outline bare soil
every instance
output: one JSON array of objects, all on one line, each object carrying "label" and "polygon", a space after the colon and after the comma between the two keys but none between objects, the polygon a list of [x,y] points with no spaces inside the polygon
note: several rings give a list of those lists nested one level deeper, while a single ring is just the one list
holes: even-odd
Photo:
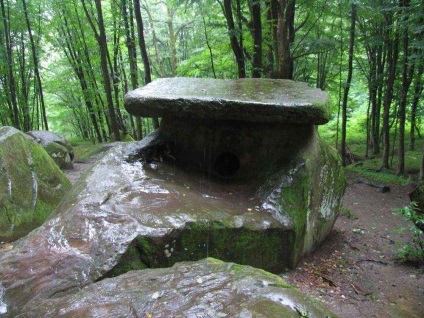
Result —
[{"label": "bare soil", "polygon": [[297,269],[284,275],[287,281],[309,295],[319,299],[341,317],[424,317],[424,267],[416,264],[407,264],[397,261],[396,257],[400,244],[409,240],[408,233],[393,233],[394,229],[412,224],[393,214],[393,209],[405,206],[409,203],[408,193],[413,190],[413,185],[404,186],[390,185],[391,191],[383,193],[378,189],[362,183],[355,183],[355,176],[349,175],[343,206],[351,213],[350,219],[345,213],[339,217],[330,236],[322,246],[310,256],[300,263]]}]

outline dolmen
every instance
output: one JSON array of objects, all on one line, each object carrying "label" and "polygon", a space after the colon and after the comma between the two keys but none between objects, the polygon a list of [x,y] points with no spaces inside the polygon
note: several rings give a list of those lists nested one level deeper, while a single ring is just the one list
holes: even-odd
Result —
[{"label": "dolmen", "polygon": [[175,78],[158,80],[125,96],[125,107],[132,115],[162,118],[159,129],[139,142],[119,143],[105,154],[72,189],[56,210],[44,224],[16,243],[15,248],[0,255],[0,315],[7,317],[277,317],[303,316],[318,317],[335,316],[320,304],[288,286],[277,274],[293,267],[325,239],[337,218],[345,186],[344,176],[336,151],[319,139],[315,125],[327,123],[331,114],[328,94],[293,81],[256,79],[228,80]]},{"label": "dolmen", "polygon": [[[294,268],[301,258],[318,246],[330,232],[338,215],[345,187],[345,178],[336,150],[323,142],[318,135],[316,125],[325,124],[331,119],[331,106],[328,94],[322,90],[310,88],[307,84],[288,80],[260,79],[223,80],[184,78],[169,78],[159,80],[126,94],[125,106],[130,115],[162,118],[159,130],[150,136],[151,141],[132,156],[132,160],[141,162],[145,169],[157,171],[152,180],[156,187],[181,197],[171,200],[169,195],[155,214],[187,216],[184,226],[176,225],[181,232],[172,240],[164,240],[157,238],[147,245],[153,244],[156,251],[173,249],[162,261],[158,254],[150,261],[158,265],[192,257],[198,258],[205,252],[199,247],[209,243],[209,255],[220,259],[254,266],[276,273],[288,268]],[[182,188],[169,187],[161,184],[166,178],[170,186],[180,184]]]}]

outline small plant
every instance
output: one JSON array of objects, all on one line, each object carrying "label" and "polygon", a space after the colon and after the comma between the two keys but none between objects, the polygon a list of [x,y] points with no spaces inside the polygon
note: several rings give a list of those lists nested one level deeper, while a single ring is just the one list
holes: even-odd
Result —
[{"label": "small plant", "polygon": [[410,235],[410,241],[401,245],[401,250],[396,257],[401,260],[415,262],[424,263],[424,234],[422,230],[424,227],[424,213],[419,210],[416,203],[412,201],[409,206],[405,206],[405,207],[394,210],[394,214],[402,216],[406,221],[411,221],[415,224],[409,227],[404,227],[396,230],[396,232],[400,232],[409,231]]},{"label": "small plant", "polygon": [[340,214],[346,216],[348,219],[355,220],[359,218],[351,212],[350,208],[342,206],[340,210]]}]

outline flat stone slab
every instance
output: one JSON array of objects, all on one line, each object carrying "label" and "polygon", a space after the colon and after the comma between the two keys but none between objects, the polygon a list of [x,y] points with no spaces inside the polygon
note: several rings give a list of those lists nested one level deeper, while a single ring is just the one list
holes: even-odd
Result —
[{"label": "flat stone slab", "polygon": [[233,120],[258,122],[300,123],[317,125],[327,123],[331,118],[331,108],[329,94],[319,89],[309,87],[307,83],[297,82],[289,80],[269,79],[240,79],[236,80],[222,79],[188,78],[177,78],[160,79],[128,93],[125,97],[125,108],[130,114],[143,117],[183,117],[217,120]]},{"label": "flat stone slab", "polygon": [[107,279],[91,285],[74,294],[64,297],[43,300],[29,304],[22,309],[20,317],[136,317],[214,317],[266,317],[270,318],[291,317],[336,317],[332,312],[319,302],[306,296],[286,283],[282,278],[251,267],[222,262],[211,257],[197,262],[190,262],[178,263],[171,268],[139,271],[133,271],[115,278]]}]

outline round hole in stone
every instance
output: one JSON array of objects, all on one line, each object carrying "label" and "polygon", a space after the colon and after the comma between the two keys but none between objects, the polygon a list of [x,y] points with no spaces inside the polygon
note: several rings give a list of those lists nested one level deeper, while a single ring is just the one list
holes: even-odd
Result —
[{"label": "round hole in stone", "polygon": [[230,177],[235,175],[238,171],[240,167],[240,162],[237,156],[234,154],[230,152],[225,152],[221,154],[216,158],[214,167],[216,172],[221,176],[226,177]]}]

